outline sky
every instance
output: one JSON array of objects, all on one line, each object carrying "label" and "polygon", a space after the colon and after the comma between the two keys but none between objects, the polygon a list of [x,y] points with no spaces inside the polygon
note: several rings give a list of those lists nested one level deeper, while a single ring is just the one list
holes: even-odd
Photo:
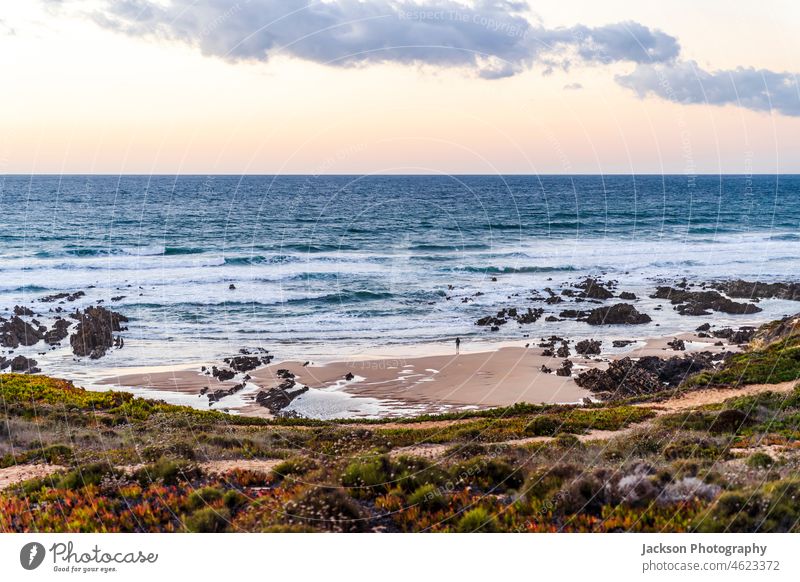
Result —
[{"label": "sky", "polygon": [[734,4],[729,1],[604,1],[430,0],[426,1],[186,0],[4,0],[0,9],[0,173],[207,174],[519,173],[526,174],[599,173],[800,173],[800,4],[786,0]]}]

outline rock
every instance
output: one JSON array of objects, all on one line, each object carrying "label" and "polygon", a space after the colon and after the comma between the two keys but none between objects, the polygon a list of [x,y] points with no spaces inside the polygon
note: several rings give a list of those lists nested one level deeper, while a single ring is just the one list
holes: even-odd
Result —
[{"label": "rock", "polygon": [[350,372],[349,372],[345,375],[344,379],[347,381],[351,381],[353,380],[355,376]]},{"label": "rock", "polygon": [[630,292],[621,292],[618,296],[620,299],[625,300],[635,300],[638,298],[637,297],[634,293]]},{"label": "rock", "polygon": [[[226,397],[234,394],[240,391],[245,388],[246,384],[245,381],[241,383],[237,384],[228,389],[219,389],[213,392],[208,392],[207,388],[205,394],[209,401],[209,406],[214,403]],[[205,392],[201,391],[201,395]]]},{"label": "rock", "polygon": [[111,301],[114,302],[120,301],[121,300],[125,298],[125,296],[123,295],[117,295],[119,296],[115,296],[111,297]]},{"label": "rock", "polygon": [[767,283],[747,281],[739,279],[739,280],[716,282],[710,284],[711,287],[723,292],[730,297],[736,298],[753,299],[775,298],[787,300],[800,301],[800,283]]},{"label": "rock", "polygon": [[621,303],[606,307],[597,308],[591,311],[585,321],[591,325],[602,325],[617,324],[632,325],[649,323],[651,319],[649,315],[640,313],[630,304]]},{"label": "rock", "polygon": [[638,395],[654,393],[662,389],[662,385],[656,375],[636,365],[634,361],[627,357],[611,362],[607,370],[591,369],[579,374],[575,380],[578,385],[595,393],[609,393],[612,398],[621,398]]},{"label": "rock", "polygon": [[80,298],[85,296],[85,291],[78,291],[73,293],[64,292],[46,296],[39,299],[40,302],[53,302],[61,300],[66,300],[72,302]]},{"label": "rock", "polygon": [[685,351],[686,347],[685,346],[685,342],[681,339],[677,339],[677,338],[667,343],[668,346],[675,350],[681,351]]},{"label": "rock", "polygon": [[236,356],[223,359],[224,361],[230,368],[236,372],[247,372],[255,369],[262,365],[269,364],[273,356],[265,356],[261,357],[253,356]]},{"label": "rock", "polygon": [[294,379],[296,375],[292,373],[292,372],[287,369],[278,369],[276,372],[276,376],[283,379]]},{"label": "rock", "polygon": [[636,342],[633,340],[612,340],[612,346],[615,347],[619,348],[621,347],[625,347],[634,343]]},{"label": "rock", "polygon": [[43,337],[43,333],[27,322],[23,321],[17,314],[10,319],[0,324],[0,345],[9,348],[16,348],[21,345],[26,346],[31,346],[39,342]]},{"label": "rock", "polygon": [[31,358],[27,358],[21,355],[19,355],[10,360],[6,360],[4,357],[0,363],[0,369],[4,369],[10,367],[11,371],[18,373],[22,372],[27,373],[38,373],[42,371],[37,366],[38,362]]},{"label": "rock", "polygon": [[91,360],[102,357],[108,349],[115,345],[122,346],[121,342],[114,336],[114,332],[124,331],[126,328],[121,325],[129,320],[119,313],[98,306],[86,308],[83,312],[77,311],[72,317],[78,320],[78,324],[70,338],[70,343],[74,354],[80,357],[88,356]]},{"label": "rock", "polygon": [[582,290],[583,292],[582,296],[586,298],[604,300],[613,297],[613,294],[602,282],[590,277],[575,285],[575,287]]},{"label": "rock", "polygon": [[557,357],[562,358],[566,358],[570,356],[570,350],[567,342],[562,342],[561,346],[555,352]]},{"label": "rock", "polygon": [[65,319],[58,318],[54,323],[52,329],[44,333],[43,340],[49,345],[54,345],[59,343],[69,335],[68,328],[73,324]]},{"label": "rock", "polygon": [[571,372],[573,367],[573,363],[569,360],[565,359],[562,363],[561,367],[555,371],[557,376],[567,377],[571,376]]},{"label": "rock", "polygon": [[542,365],[541,368],[541,372],[544,373],[548,374],[552,373],[552,369],[551,369],[545,365]]},{"label": "rock", "polygon": [[228,286],[229,290],[235,290],[236,288],[236,286],[232,283]]},{"label": "rock", "polygon": [[575,349],[577,353],[585,356],[588,355],[595,355],[600,354],[601,350],[601,341],[588,339],[580,341],[575,345]]},{"label": "rock", "polygon": [[276,413],[287,406],[296,398],[310,389],[306,386],[296,387],[294,380],[288,380],[280,385],[267,390],[258,392],[255,399],[258,404],[267,408],[272,412]]},{"label": "rock", "polygon": [[700,316],[710,315],[710,310],[733,314],[751,314],[763,311],[759,307],[751,303],[738,303],[722,295],[716,291],[690,291],[664,286],[659,286],[652,298],[667,299],[672,303],[681,315]]},{"label": "rock", "polygon": [[670,387],[677,387],[689,376],[714,366],[714,356],[709,352],[697,352],[663,359],[655,356],[647,356],[640,358],[635,365],[657,376],[660,382]]},{"label": "rock", "polygon": [[711,326],[709,323],[705,323],[697,327],[695,331],[700,332],[707,332],[710,330]]},{"label": "rock", "polygon": [[232,370],[224,368],[219,368],[216,366],[212,366],[211,372],[212,376],[216,378],[221,382],[229,380],[235,378],[235,372]]},{"label": "rock", "polygon": [[16,305],[13,309],[14,314],[18,316],[33,316],[34,312],[30,309],[24,306]]}]

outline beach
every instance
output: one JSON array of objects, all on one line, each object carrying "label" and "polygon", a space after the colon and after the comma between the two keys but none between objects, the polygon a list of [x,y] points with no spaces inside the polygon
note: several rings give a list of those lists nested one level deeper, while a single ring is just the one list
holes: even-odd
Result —
[{"label": "beach", "polygon": [[[592,400],[592,393],[576,384],[574,375],[591,368],[605,369],[610,361],[626,357],[636,359],[649,356],[667,358],[694,351],[717,352],[738,352],[741,346],[733,344],[718,346],[693,332],[636,342],[623,349],[590,357],[572,356],[573,374],[562,376],[541,371],[543,366],[552,370],[558,368],[564,358],[543,355],[544,349],[533,345],[504,345],[496,349],[425,356],[414,350],[407,356],[396,354],[386,357],[377,352],[348,359],[317,364],[290,360],[273,363],[250,372],[248,382],[255,386],[214,404],[214,408],[236,413],[270,418],[274,415],[254,402],[257,391],[281,384],[279,371],[288,370],[300,385],[309,387],[309,391],[299,396],[285,409],[318,418],[407,416],[411,414],[448,412],[507,406],[519,403],[570,404]],[[207,408],[207,399],[203,397],[203,390],[229,389],[237,384],[238,380],[220,381],[195,369],[156,370],[122,373],[100,379],[98,384],[121,390],[135,390],[137,394]],[[677,350],[667,345],[676,339],[684,340],[685,350]],[[429,347],[430,351],[444,351],[445,346]]]}]

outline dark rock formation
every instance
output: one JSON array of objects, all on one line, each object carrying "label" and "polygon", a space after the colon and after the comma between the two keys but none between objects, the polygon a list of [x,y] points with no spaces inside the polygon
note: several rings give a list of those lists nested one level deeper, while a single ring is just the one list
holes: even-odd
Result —
[{"label": "dark rock formation", "polygon": [[42,371],[37,366],[38,362],[31,358],[27,358],[21,355],[19,355],[10,360],[6,360],[5,358],[0,359],[0,369],[10,368],[12,372],[21,373],[19,372],[28,373],[38,373]]},{"label": "dark rock formation", "polygon": [[38,329],[23,320],[17,314],[10,319],[0,324],[0,345],[9,348],[16,348],[21,345],[26,346],[30,346],[39,342],[43,337],[43,333]]},{"label": "dark rock formation", "polygon": [[235,372],[232,370],[224,368],[219,368],[216,366],[212,366],[211,373],[213,377],[217,378],[221,382],[229,380],[234,378]]},{"label": "dark rock formation", "polygon": [[612,342],[612,346],[615,347],[619,348],[621,347],[625,347],[634,343],[636,342],[633,340],[613,340]]},{"label": "dark rock formation", "polygon": [[33,316],[34,312],[30,309],[24,306],[16,305],[13,310],[14,314],[18,316]]},{"label": "dark rock formation", "polygon": [[569,360],[565,359],[562,363],[561,367],[555,371],[557,376],[567,377],[571,376],[572,369],[574,364]]},{"label": "dark rock formation", "polygon": [[59,318],[54,323],[52,329],[44,333],[44,341],[51,346],[57,344],[66,338],[69,334],[68,329],[72,324],[67,320]]},{"label": "dark rock formation", "polygon": [[588,339],[580,341],[575,345],[575,349],[577,353],[585,356],[588,355],[595,355],[600,354],[601,350],[601,341]]},{"label": "dark rock formation", "polygon": [[303,386],[297,387],[294,379],[288,379],[279,385],[270,389],[258,392],[256,396],[256,402],[270,410],[272,413],[276,413],[286,407],[297,397],[309,390],[308,386]]},{"label": "dark rock formation", "polygon": [[43,297],[38,301],[42,302],[52,302],[66,300],[71,302],[85,296],[85,291],[78,291],[73,293],[64,292],[51,295]]},{"label": "dark rock formation", "polygon": [[685,351],[686,348],[685,343],[682,339],[675,339],[666,343],[668,346],[675,350],[681,351]]},{"label": "dark rock formation", "polygon": [[604,300],[613,297],[613,293],[608,289],[604,283],[590,277],[575,285],[575,287],[583,291],[582,297],[593,299]]},{"label": "dark rock formation", "polygon": [[555,353],[558,358],[566,358],[570,356],[570,350],[567,342],[564,340]]},{"label": "dark rock formation", "polygon": [[602,307],[592,310],[586,318],[586,322],[591,325],[599,325],[620,324],[629,325],[644,324],[651,321],[650,316],[639,312],[630,304],[621,303],[606,307]]},{"label": "dark rock formation", "polygon": [[637,297],[634,293],[630,292],[621,292],[618,297],[623,300],[635,300],[638,298]]},{"label": "dark rock formation", "polygon": [[710,284],[711,287],[723,292],[730,297],[744,299],[756,299],[773,298],[789,300],[800,301],[800,283],[767,283],[739,280],[716,282]]},{"label": "dark rock formation", "polygon": [[230,366],[230,368],[236,372],[247,372],[255,369],[262,365],[266,365],[270,363],[272,359],[272,356],[255,356],[243,355],[223,359],[225,360],[223,361]]},{"label": "dark rock formation", "polygon": [[698,316],[705,316],[710,315],[712,310],[732,314],[751,314],[760,312],[761,308],[751,303],[739,303],[721,295],[716,291],[692,291],[664,286],[659,286],[651,298],[666,299],[670,301],[681,315]]},{"label": "dark rock formation", "polygon": [[71,316],[78,321],[77,327],[70,337],[70,343],[74,354],[81,357],[87,356],[91,359],[96,359],[102,357],[108,349],[115,345],[122,346],[119,336],[114,337],[114,333],[128,329],[121,325],[128,320],[125,316],[102,307],[88,307],[83,312],[77,311]]},{"label": "dark rock formation", "polygon": [[579,374],[575,380],[578,385],[595,393],[608,394],[607,398],[620,398],[657,392],[662,388],[661,383],[656,375],[636,365],[634,361],[627,357],[611,362],[607,370],[591,369]]}]

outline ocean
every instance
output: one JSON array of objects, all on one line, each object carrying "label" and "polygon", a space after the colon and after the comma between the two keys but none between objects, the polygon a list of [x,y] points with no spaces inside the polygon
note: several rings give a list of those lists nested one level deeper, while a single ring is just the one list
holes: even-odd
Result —
[{"label": "ocean", "polygon": [[[338,356],[462,338],[464,348],[556,333],[573,337],[646,337],[683,331],[710,318],[685,318],[647,296],[657,283],[740,277],[765,281],[797,279],[800,250],[800,176],[511,176],[5,176],[0,183],[0,312],[55,292],[84,290],[87,296],[66,307],[80,307],[100,301],[130,318],[125,347],[98,361],[76,361],[66,347],[37,357],[46,372],[215,360],[244,348],[264,347],[281,359]],[[573,321],[504,326],[497,333],[475,325],[475,320],[510,305],[527,306],[525,295],[589,276],[618,280],[620,289],[638,294],[637,308],[654,316],[650,325],[598,329]],[[753,316],[713,315],[714,322],[740,324],[797,311],[788,301],[762,301],[764,312]]]}]

